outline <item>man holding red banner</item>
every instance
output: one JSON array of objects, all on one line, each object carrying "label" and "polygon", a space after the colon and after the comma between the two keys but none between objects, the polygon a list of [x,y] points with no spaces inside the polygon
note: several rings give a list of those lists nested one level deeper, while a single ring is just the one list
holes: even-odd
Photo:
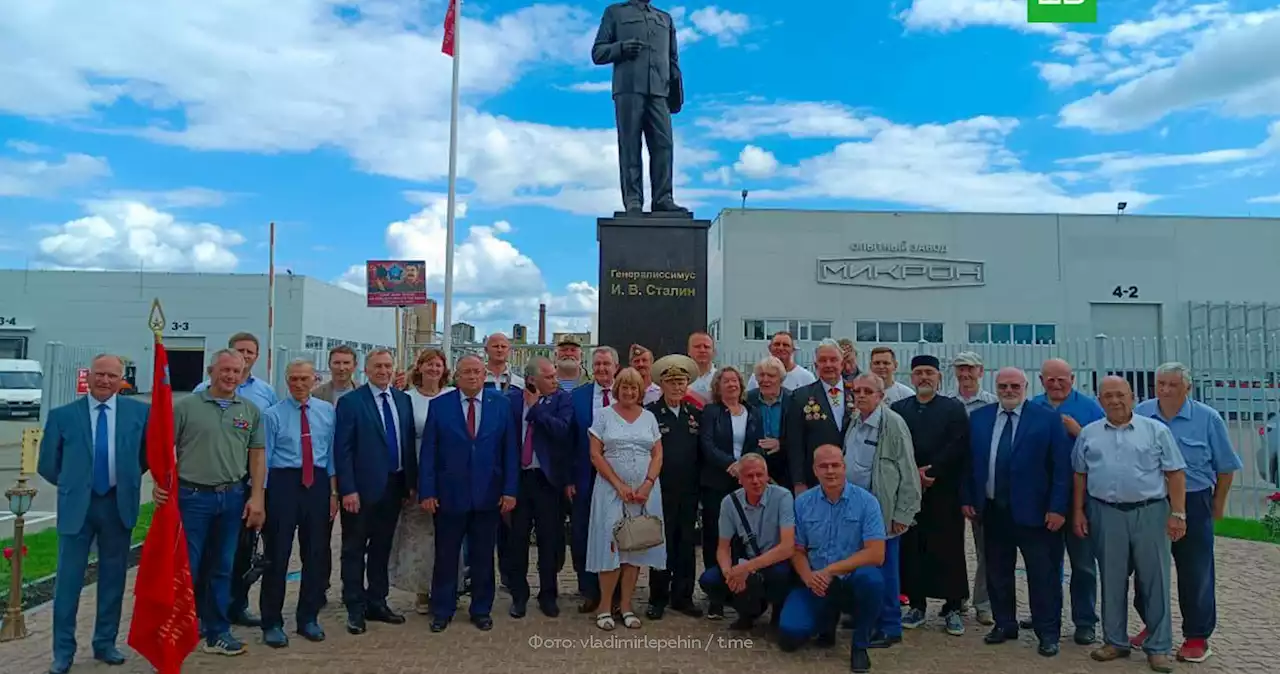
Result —
[{"label": "man holding red banner", "polygon": [[[234,656],[245,652],[244,644],[233,635],[230,628],[231,577],[241,524],[260,530],[264,522],[265,444],[260,410],[237,393],[245,366],[244,358],[231,348],[215,352],[209,368],[210,386],[185,398],[174,406],[175,449],[177,464],[177,502],[186,534],[190,568],[200,570],[195,579],[195,601],[200,610],[200,625],[206,653]],[[152,496],[158,505],[167,504],[172,490],[157,485]],[[245,500],[245,465],[249,466],[251,495]]]}]

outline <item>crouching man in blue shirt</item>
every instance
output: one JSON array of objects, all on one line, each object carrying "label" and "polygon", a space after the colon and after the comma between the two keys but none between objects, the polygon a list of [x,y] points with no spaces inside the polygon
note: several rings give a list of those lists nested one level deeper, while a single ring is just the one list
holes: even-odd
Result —
[{"label": "crouching man in blue shirt", "polygon": [[832,646],[840,613],[850,614],[854,621],[850,668],[855,673],[869,672],[871,663],[867,650],[881,610],[884,581],[879,567],[884,563],[886,534],[879,504],[871,493],[847,481],[842,449],[833,445],[822,445],[814,451],[814,471],[821,488],[808,490],[795,499],[795,553],[791,561],[804,587],[794,589],[786,599],[779,624],[779,646],[785,651],[793,651],[816,634],[816,646]]}]

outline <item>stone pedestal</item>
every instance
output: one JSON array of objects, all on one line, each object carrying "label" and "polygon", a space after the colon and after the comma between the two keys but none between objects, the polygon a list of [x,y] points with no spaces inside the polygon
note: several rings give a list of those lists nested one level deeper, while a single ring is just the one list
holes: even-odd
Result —
[{"label": "stone pedestal", "polygon": [[598,219],[597,238],[600,245],[599,315],[597,329],[597,342],[617,349],[625,366],[631,344],[640,344],[653,351],[655,359],[673,353],[685,353],[689,333],[707,328],[707,235],[711,221],[695,219],[691,214],[672,215],[656,214],[629,215],[620,211],[612,217]]}]

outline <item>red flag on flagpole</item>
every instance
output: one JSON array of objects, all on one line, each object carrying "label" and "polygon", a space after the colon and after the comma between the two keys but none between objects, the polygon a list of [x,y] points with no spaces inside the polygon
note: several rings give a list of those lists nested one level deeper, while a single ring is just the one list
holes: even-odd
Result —
[{"label": "red flag on flagpole", "polygon": [[155,355],[152,400],[147,430],[147,464],[155,483],[171,495],[165,504],[157,506],[144,545],[135,583],[135,601],[128,642],[131,647],[149,661],[159,674],[178,674],[186,657],[194,650],[199,640],[193,581],[185,536],[175,494],[176,466],[173,403],[166,350],[158,337],[155,342]]},{"label": "red flag on flagpole", "polygon": [[457,0],[450,0],[446,14],[444,24],[444,34],[442,48],[442,53],[452,57],[455,56],[455,34],[457,18],[456,8],[457,4]]}]

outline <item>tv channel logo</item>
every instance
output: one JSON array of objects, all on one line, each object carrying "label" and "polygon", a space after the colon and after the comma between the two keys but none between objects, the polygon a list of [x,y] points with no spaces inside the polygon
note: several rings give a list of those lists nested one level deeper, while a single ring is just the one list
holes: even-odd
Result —
[{"label": "tv channel logo", "polygon": [[1027,0],[1027,23],[1097,23],[1097,0]]}]

